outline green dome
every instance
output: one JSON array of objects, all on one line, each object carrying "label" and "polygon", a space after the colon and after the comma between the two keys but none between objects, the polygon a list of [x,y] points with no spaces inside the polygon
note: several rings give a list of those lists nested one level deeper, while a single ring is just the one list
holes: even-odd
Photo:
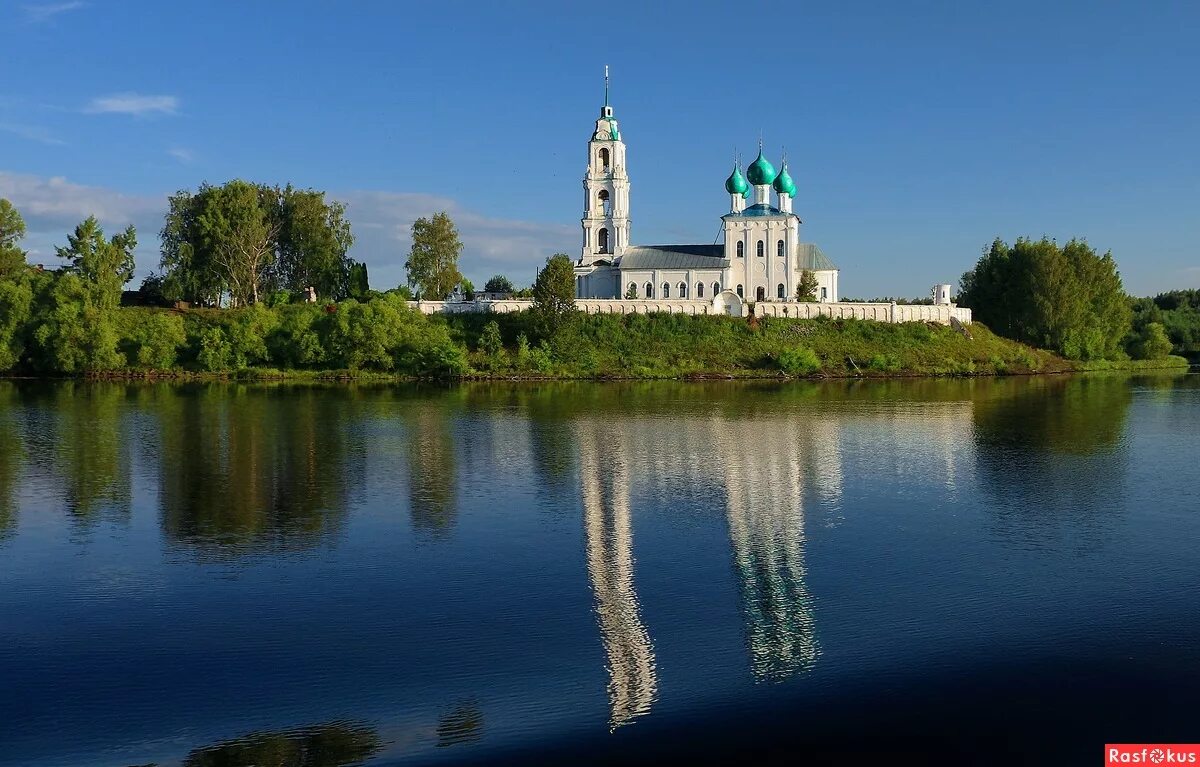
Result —
[{"label": "green dome", "polygon": [[767,185],[772,183],[776,177],[776,171],[772,165],[762,154],[761,149],[757,158],[748,168],[747,175],[749,182],[754,185]]},{"label": "green dome", "polygon": [[738,167],[736,165],[730,177],[725,181],[725,187],[728,193],[743,195],[747,192],[749,188],[745,178]]},{"label": "green dome", "polygon": [[780,171],[773,184],[773,188],[777,193],[784,194],[794,197],[796,190],[795,184],[787,171],[786,161]]}]

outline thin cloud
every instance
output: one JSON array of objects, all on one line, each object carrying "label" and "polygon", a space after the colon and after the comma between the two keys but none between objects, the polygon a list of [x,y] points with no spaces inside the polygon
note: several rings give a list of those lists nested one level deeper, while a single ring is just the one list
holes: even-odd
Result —
[{"label": "thin cloud", "polygon": [[180,147],[174,147],[167,150],[167,154],[183,164],[189,164],[194,161],[195,157],[194,153],[192,150]]},{"label": "thin cloud", "polygon": [[94,98],[83,111],[87,114],[123,114],[135,116],[145,116],[153,114],[175,115],[180,102],[176,96],[166,95],[145,95],[132,92],[125,92]]},{"label": "thin cloud", "polygon": [[22,7],[27,19],[30,23],[41,23],[50,21],[62,14],[86,7],[87,3],[77,0],[69,2],[49,3],[26,5]]},{"label": "thin cloud", "polygon": [[0,131],[12,134],[24,139],[48,145],[65,145],[66,142],[58,138],[45,129],[35,126],[6,123],[0,123]]}]

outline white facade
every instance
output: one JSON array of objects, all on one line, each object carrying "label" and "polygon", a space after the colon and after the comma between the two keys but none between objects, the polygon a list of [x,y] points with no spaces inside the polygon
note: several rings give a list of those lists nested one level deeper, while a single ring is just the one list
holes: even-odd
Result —
[{"label": "white facade", "polygon": [[800,242],[800,219],[792,210],[795,189],[784,165],[778,175],[761,154],[749,170],[755,184],[748,187],[739,167],[725,184],[731,200],[730,212],[722,217],[724,242],[712,245],[633,246],[630,240],[630,186],[625,144],[607,97],[588,142],[588,164],[583,180],[582,252],[575,269],[577,298],[632,300],[711,299],[727,289],[745,301],[794,302],[804,270],[813,273],[818,283],[813,299],[830,304],[838,301],[838,269],[815,245]]}]

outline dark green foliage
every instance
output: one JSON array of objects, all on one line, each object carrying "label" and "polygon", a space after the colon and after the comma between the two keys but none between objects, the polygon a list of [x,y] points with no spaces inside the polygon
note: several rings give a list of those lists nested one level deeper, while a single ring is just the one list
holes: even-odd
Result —
[{"label": "dark green foliage", "polygon": [[117,349],[118,337],[114,324],[115,302],[101,289],[71,272],[52,279],[38,298],[33,325],[30,359],[33,369],[49,373],[81,374],[121,369],[123,360]]},{"label": "dark green foliage", "polygon": [[0,278],[0,372],[16,368],[25,351],[25,335],[32,316],[33,292],[31,280],[26,277],[19,279],[8,279]]},{"label": "dark green foliage", "polygon": [[171,196],[162,233],[161,263],[165,295],[172,300],[184,300],[200,306],[216,306],[226,294],[235,306],[253,303],[281,288],[295,295],[312,285],[320,296],[341,299],[352,289],[366,290],[365,267],[352,275],[355,263],[346,255],[354,240],[341,203],[325,201],[324,192],[255,184],[235,179],[219,187],[203,183],[195,193],[185,190]]},{"label": "dark green foliage", "polygon": [[25,236],[26,228],[23,220],[19,213],[7,199],[0,198],[0,280],[16,276],[26,265],[25,254],[18,246],[19,241]]},{"label": "dark green foliage", "polygon": [[427,300],[444,300],[463,279],[457,265],[463,246],[454,223],[446,213],[440,211],[429,219],[419,218],[412,224],[412,244],[409,256],[405,263],[408,285],[418,290],[421,297]]},{"label": "dark green foliage", "polygon": [[482,353],[492,356],[499,354],[503,349],[503,342],[499,326],[495,320],[489,322],[485,325],[479,341],[478,348]]},{"label": "dark green foliage", "polygon": [[357,300],[363,300],[370,290],[368,271],[366,264],[350,260],[347,275],[347,287],[344,297],[353,298]]},{"label": "dark green foliage", "polygon": [[495,275],[487,281],[484,287],[484,292],[495,294],[512,294],[515,290],[512,282],[505,275]]},{"label": "dark green foliage", "polygon": [[1144,325],[1136,335],[1136,339],[1131,346],[1130,353],[1135,359],[1154,360],[1164,359],[1172,352],[1172,344],[1166,333],[1163,324],[1156,322],[1149,322]]},{"label": "dark green foliage", "polygon": [[154,312],[138,318],[129,337],[122,345],[125,349],[129,367],[160,371],[168,371],[175,368],[180,348],[187,342],[183,318],[176,313]]},{"label": "dark green foliage", "polygon": [[1133,332],[1130,339],[1131,344],[1136,341],[1148,323],[1160,323],[1169,339],[1176,354],[1200,358],[1200,290],[1180,290],[1161,294],[1153,298],[1132,299],[1133,321]]},{"label": "dark green foliage", "polygon": [[93,299],[106,308],[116,308],[120,303],[122,288],[132,277],[135,265],[133,252],[136,247],[136,233],[132,225],[121,233],[107,240],[95,217],[88,217],[68,237],[68,246],[55,248],[57,255],[69,262],[69,269],[83,279],[93,290]]},{"label": "dark green foliage", "polygon": [[1048,237],[1038,241],[1021,238],[1010,246],[997,238],[973,269],[962,276],[958,302],[973,309],[974,318],[1007,337],[1057,352],[1068,358],[1081,360],[1120,359],[1123,355],[1122,344],[1129,330],[1131,314],[1112,253],[1099,254],[1084,241],[1072,240],[1062,247]]},{"label": "dark green foliage", "polygon": [[795,297],[796,301],[803,302],[813,302],[817,301],[818,281],[815,274],[811,271],[806,269],[802,271],[800,282],[797,284]]},{"label": "dark green foliage", "polygon": [[548,258],[533,287],[533,311],[542,336],[549,337],[557,333],[573,319],[576,313],[575,306],[575,280],[573,266],[569,256],[559,253]]}]

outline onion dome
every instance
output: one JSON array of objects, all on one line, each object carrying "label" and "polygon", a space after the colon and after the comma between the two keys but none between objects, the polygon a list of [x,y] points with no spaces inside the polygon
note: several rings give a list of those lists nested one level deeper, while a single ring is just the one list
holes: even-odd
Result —
[{"label": "onion dome", "polygon": [[795,196],[796,188],[794,183],[787,171],[787,166],[785,161],[778,175],[774,181],[773,186],[774,190],[780,194],[786,194],[793,197]]},{"label": "onion dome", "polygon": [[735,165],[734,171],[725,183],[725,188],[729,194],[734,194],[743,195],[748,192],[749,187],[745,178],[738,167]]},{"label": "onion dome", "polygon": [[769,185],[776,179],[776,171],[772,165],[762,154],[761,148],[758,157],[748,168],[747,175],[750,184],[757,185]]}]

